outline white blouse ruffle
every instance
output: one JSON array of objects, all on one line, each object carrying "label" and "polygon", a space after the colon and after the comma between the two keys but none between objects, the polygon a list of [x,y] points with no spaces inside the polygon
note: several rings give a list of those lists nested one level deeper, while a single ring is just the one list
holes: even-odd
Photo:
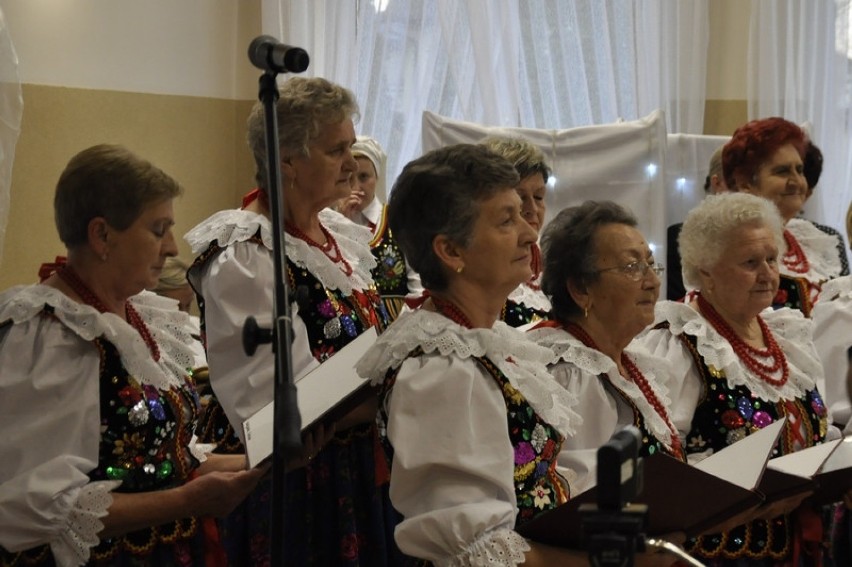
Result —
[{"label": "white blouse ruffle", "polygon": [[[605,373],[612,384],[627,395],[641,413],[650,432],[671,448],[671,431],[668,425],[645,397],[638,385],[621,375],[615,362],[610,358],[599,351],[588,347],[564,329],[545,327],[528,332],[530,340],[553,351],[555,359],[549,368],[560,383],[570,390],[581,390],[592,379],[604,392],[606,389],[598,378]],[[661,368],[665,363],[644,350],[640,345],[633,343],[624,352],[636,365],[646,379],[654,394],[666,408],[671,406],[667,387],[658,380],[656,369]],[[593,407],[588,407],[581,403],[578,406],[587,411],[598,411]]]},{"label": "white blouse ruffle", "polygon": [[852,401],[849,396],[847,385],[849,366],[847,351],[852,344],[852,276],[844,276],[830,280],[822,285],[819,302],[815,305],[812,315],[814,326],[814,342],[824,367],[824,380],[817,384],[825,399],[826,406],[830,409],[834,422],[843,425],[852,423]]},{"label": "white blouse ruffle", "polygon": [[[799,398],[816,387],[816,379],[822,375],[823,369],[813,344],[813,322],[805,318],[800,311],[787,308],[775,310],[767,309],[761,315],[786,357],[789,369],[789,380],[782,386],[776,387],[767,383],[743,364],[731,345],[703,316],[690,306],[682,303],[666,301],[656,304],[655,325],[666,320],[669,324],[669,330],[651,330],[640,336],[640,341],[656,355],[668,358],[668,349],[680,350],[684,348],[677,337],[682,333],[696,338],[697,349],[706,364],[725,372],[727,380],[732,386],[745,386],[756,396],[768,402]],[[675,369],[679,376],[682,369]],[[662,343],[670,343],[668,348]]]},{"label": "white blouse ruffle", "polygon": [[802,277],[810,282],[819,283],[839,276],[842,269],[841,260],[838,254],[838,239],[833,235],[828,234],[820,230],[810,222],[804,219],[792,218],[785,227],[795,238],[801,247],[809,264],[809,271],[803,274],[791,271],[780,261],[779,267],[781,274],[793,277]]},{"label": "white blouse ruffle", "polygon": [[[121,484],[118,480],[90,482],[87,474],[97,466],[100,435],[99,380],[100,356],[91,341],[101,336],[115,346],[125,368],[141,383],[164,389],[181,386],[194,357],[187,343],[186,314],[177,310],[177,302],[145,292],[130,299],[160,348],[160,362],[155,362],[139,333],[119,317],[76,302],[50,286],[15,287],[0,294],[0,321],[12,323],[0,332],[0,357],[4,368],[0,383],[0,424],[6,431],[18,430],[20,434],[0,440],[0,454],[7,456],[0,463],[0,545],[13,552],[48,543],[59,566],[81,565],[89,560],[90,548],[98,544],[102,521],[113,499],[109,493]],[[40,418],[21,429],[23,419],[36,414]],[[52,306],[54,317],[43,317],[45,305]],[[189,447],[194,454],[204,458],[202,447]]]},{"label": "white blouse ruffle", "polygon": [[[508,436],[506,404],[499,385],[472,357],[487,356],[542,417],[563,434],[574,434],[580,418],[571,409],[577,402],[547,374],[545,363],[551,356],[550,352],[527,341],[523,334],[499,321],[492,329],[466,329],[433,312],[421,310],[402,313],[355,366],[360,375],[376,384],[383,382],[389,369],[398,369],[395,385],[386,399],[388,414],[387,433],[395,451],[390,493],[392,502],[405,518],[396,530],[396,539],[404,553],[429,560],[440,566],[513,566],[523,563],[529,544],[514,531],[517,503],[514,482],[514,451]],[[419,346],[425,354],[409,359],[409,354]]]},{"label": "white blouse ruffle", "polygon": [[528,283],[524,282],[511,292],[507,298],[515,303],[520,304],[539,311],[550,312],[552,307],[550,301],[544,292],[537,288],[531,287]]},{"label": "white blouse ruffle", "polygon": [[573,435],[582,421],[572,408],[577,404],[576,398],[554,383],[546,365],[552,357],[551,351],[528,340],[523,333],[499,321],[490,329],[467,329],[435,312],[420,310],[406,313],[402,323],[396,322],[387,329],[356,366],[356,371],[375,385],[382,383],[388,370],[398,368],[412,351],[419,347],[427,354],[437,353],[444,357],[451,356],[462,358],[486,357],[496,365],[509,381],[524,397],[538,414],[564,435]]},{"label": "white blouse ruffle", "polygon": [[[323,209],[319,214],[320,221],[333,235],[343,256],[353,269],[353,273],[347,276],[341,269],[340,264],[331,261],[321,250],[299,238],[289,237],[285,238],[286,256],[297,265],[308,270],[327,288],[339,290],[348,296],[356,289],[363,290],[374,284],[370,272],[377,264],[368,247],[372,236],[370,229],[358,225],[332,209]],[[271,252],[273,247],[272,224],[266,217],[250,211],[236,209],[217,212],[188,232],[184,237],[195,254],[203,253],[215,240],[222,249],[233,244],[247,241],[260,231],[260,237],[264,247]]]}]

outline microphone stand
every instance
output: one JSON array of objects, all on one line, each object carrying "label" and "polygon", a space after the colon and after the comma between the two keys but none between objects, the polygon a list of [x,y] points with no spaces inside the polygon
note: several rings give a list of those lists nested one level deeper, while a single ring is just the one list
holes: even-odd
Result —
[{"label": "microphone stand", "polygon": [[261,328],[253,317],[247,318],[243,330],[243,343],[246,353],[251,357],[259,344],[271,342],[275,359],[274,388],[271,520],[270,532],[271,550],[271,565],[285,565],[286,534],[284,526],[285,511],[286,465],[288,457],[297,457],[301,451],[301,421],[292,369],[292,358],[290,348],[292,341],[291,311],[288,291],[284,277],[286,261],[286,252],[284,242],[284,203],[281,185],[280,166],[280,154],[276,106],[279,95],[274,71],[267,69],[259,79],[259,98],[263,105],[265,122],[267,159],[267,186],[272,220],[274,272],[274,311],[273,330]]}]

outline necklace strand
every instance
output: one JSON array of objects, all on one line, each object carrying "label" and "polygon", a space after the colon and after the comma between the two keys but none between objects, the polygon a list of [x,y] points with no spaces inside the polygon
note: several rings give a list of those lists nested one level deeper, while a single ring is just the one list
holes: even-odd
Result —
[{"label": "necklace strand", "polygon": [[325,244],[320,244],[314,240],[303,231],[289,222],[285,222],[285,231],[289,234],[304,241],[308,244],[318,249],[331,261],[336,264],[341,263],[341,269],[347,277],[352,275],[353,271],[352,267],[342,254],[338,244],[331,233],[320,223],[320,229],[327,240]]},{"label": "necklace strand", "polygon": [[[766,347],[765,349],[758,349],[746,343],[721,316],[709,302],[699,293],[697,297],[697,303],[701,312],[719,334],[723,336],[731,345],[736,354],[748,369],[768,384],[778,387],[783,386],[789,378],[789,368],[785,356],[765,322],[758,314],[757,319]],[[757,357],[770,359],[773,363],[767,364],[760,361]],[[781,373],[780,379],[773,377],[780,369]]]},{"label": "necklace strand", "polygon": [[784,265],[793,272],[801,274],[807,273],[810,269],[810,264],[801,246],[789,230],[784,229],[783,235],[787,246],[787,250],[784,254],[782,260]]},{"label": "necklace strand", "polygon": [[[671,450],[674,456],[682,460],[684,459],[682,445],[677,430],[671,420],[664,406],[651,387],[649,383],[632,359],[622,352],[621,357],[622,366],[627,370],[627,379],[637,385],[645,398],[651,405],[664,422],[671,433]],[[585,346],[601,352],[591,336],[581,327],[574,323],[570,322],[565,325],[565,330],[581,341]]]},{"label": "necklace strand", "polygon": [[447,300],[441,299],[433,295],[431,297],[433,303],[438,311],[445,316],[461,326],[470,329],[474,327],[465,314],[453,303]]},{"label": "necklace strand", "polygon": [[537,291],[540,290],[540,285],[537,284],[538,279],[541,274],[542,268],[541,250],[537,243],[533,243],[531,247],[531,264],[532,276],[527,283],[528,287]]},{"label": "necklace strand", "polygon": [[[84,302],[102,313],[111,312],[103,302],[82,280],[73,268],[67,264],[60,268],[56,273]],[[147,346],[154,360],[159,362],[160,356],[160,351],[147,326],[141,317],[129,301],[125,301],[125,313],[127,321],[140,335]]]}]

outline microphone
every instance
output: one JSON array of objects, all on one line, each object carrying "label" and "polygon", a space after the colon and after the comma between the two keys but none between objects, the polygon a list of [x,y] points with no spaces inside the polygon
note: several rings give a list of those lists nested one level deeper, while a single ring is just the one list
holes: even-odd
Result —
[{"label": "microphone", "polygon": [[250,62],[261,70],[279,73],[301,73],[307,69],[310,61],[308,53],[303,49],[281,43],[271,36],[261,35],[252,41],[248,49],[248,55]]}]

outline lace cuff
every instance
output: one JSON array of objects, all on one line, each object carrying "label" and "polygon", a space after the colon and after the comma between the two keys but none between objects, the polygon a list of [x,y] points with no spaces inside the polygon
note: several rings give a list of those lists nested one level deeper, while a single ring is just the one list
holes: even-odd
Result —
[{"label": "lace cuff", "polygon": [[105,516],[113,500],[110,492],[120,485],[121,481],[100,481],[87,484],[81,488],[75,505],[69,513],[67,521],[67,528],[59,534],[59,539],[51,542],[50,547],[58,567],[75,567],[87,563],[90,557],[90,549],[99,543],[98,534],[104,527],[100,519]]},{"label": "lace cuff", "polygon": [[463,552],[445,561],[435,561],[436,567],[464,567],[468,566],[511,567],[524,563],[526,552],[531,549],[527,541],[515,531],[506,529],[501,529],[489,533],[477,540]]},{"label": "lace cuff", "polygon": [[201,463],[205,462],[209,454],[211,454],[216,447],[216,444],[206,443],[198,443],[197,436],[193,435],[189,445],[189,449],[193,457]]}]

